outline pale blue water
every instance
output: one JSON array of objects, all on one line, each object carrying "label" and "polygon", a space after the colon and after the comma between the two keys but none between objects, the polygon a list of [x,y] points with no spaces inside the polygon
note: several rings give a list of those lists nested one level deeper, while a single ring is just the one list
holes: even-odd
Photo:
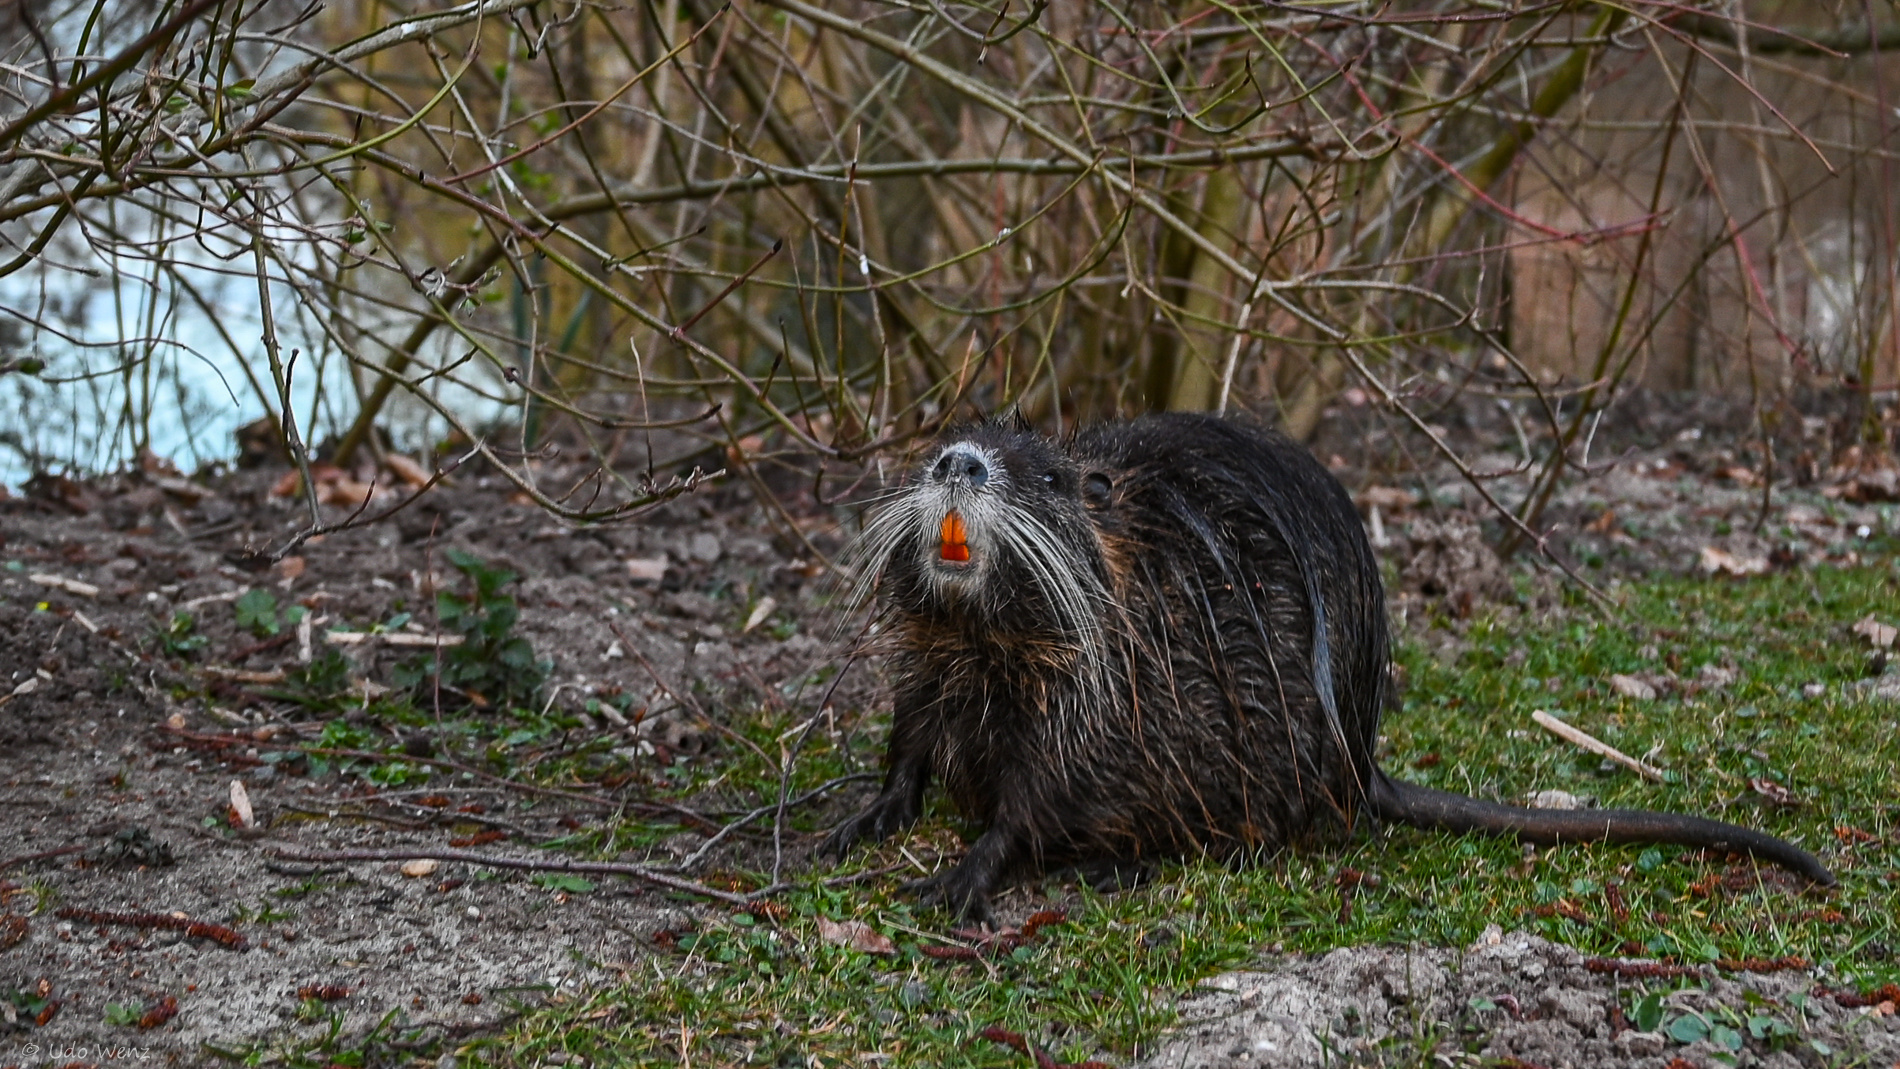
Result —
[{"label": "pale blue water", "polygon": [[[0,318],[8,322],[9,353],[38,355],[48,366],[36,379],[14,373],[0,379],[0,481],[16,486],[36,467],[93,474],[125,465],[141,443],[188,471],[235,453],[234,429],[265,414],[245,367],[270,389],[255,284],[247,280],[191,278],[217,319],[189,297],[160,289],[133,275],[94,280],[74,272],[48,273],[42,278],[0,280]],[[298,409],[308,413],[317,377],[307,364],[292,382]],[[306,338],[279,329],[285,345],[310,349]],[[332,388],[349,386],[332,372]]]},{"label": "pale blue water", "polygon": [[[0,355],[38,355],[48,366],[39,376],[0,375],[0,483],[16,489],[35,469],[95,475],[125,467],[142,444],[187,472],[236,455],[233,431],[267,412],[259,394],[277,397],[265,351],[256,279],[199,269],[183,272],[199,297],[130,272],[94,277],[75,271],[20,272],[0,281]],[[356,413],[356,397],[344,361],[283,287],[276,287],[273,302],[281,351],[287,360],[298,351],[289,379],[297,424],[305,440],[314,444],[339,433]],[[385,420],[405,446],[446,431],[446,423],[417,406],[396,403]],[[462,389],[447,385],[437,393],[470,419],[493,414],[496,406]]]}]

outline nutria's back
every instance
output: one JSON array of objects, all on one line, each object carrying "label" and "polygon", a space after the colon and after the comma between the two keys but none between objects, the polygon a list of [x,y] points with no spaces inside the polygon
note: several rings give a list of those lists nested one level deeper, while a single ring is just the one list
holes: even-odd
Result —
[{"label": "nutria's back", "polygon": [[875,579],[891,637],[895,687],[887,785],[872,806],[835,830],[825,846],[836,853],[914,822],[929,779],[939,778],[962,812],[987,827],[964,862],[927,882],[926,894],[980,916],[999,882],[1058,863],[1112,870],[1199,852],[1226,854],[1286,844],[1320,823],[1351,826],[1361,812],[1422,825],[1506,833],[1542,840],[1618,837],[1743,848],[1819,878],[1832,879],[1813,857],[1770,837],[1699,818],[1597,812],[1591,823],[1415,788],[1386,778],[1372,760],[1388,676],[1389,640],[1378,568],[1349,495],[1301,446],[1246,422],[1174,413],[1097,426],[1058,444],[1019,424],[981,423],[949,434],[930,452],[903,491],[870,523],[860,544],[860,566]]}]

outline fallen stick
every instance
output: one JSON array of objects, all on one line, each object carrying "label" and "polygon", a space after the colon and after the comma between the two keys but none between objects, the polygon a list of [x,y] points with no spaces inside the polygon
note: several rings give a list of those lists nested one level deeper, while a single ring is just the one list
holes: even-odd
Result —
[{"label": "fallen stick", "polygon": [[249,942],[243,934],[225,926],[206,922],[194,921],[181,914],[147,913],[121,913],[102,911],[79,907],[66,906],[55,909],[55,916],[95,924],[181,931],[192,937],[210,939],[233,949],[246,950]]},{"label": "fallen stick", "polygon": [[390,646],[409,647],[449,647],[462,645],[466,638],[461,635],[437,635],[402,632],[371,633],[366,632],[328,631],[321,636],[332,645],[357,645],[379,642]]},{"label": "fallen stick", "polygon": [[619,801],[556,788],[543,787],[497,775],[453,761],[419,756],[342,748],[305,746],[294,748],[299,752],[324,756],[343,756],[379,762],[399,761],[436,767],[467,774],[513,791],[571,800],[603,808],[673,816],[690,825],[716,831],[720,826],[710,818],[686,807],[658,802]]},{"label": "fallen stick", "polygon": [[627,863],[597,862],[568,859],[539,859],[495,856],[457,849],[404,848],[400,849],[296,852],[281,849],[270,851],[273,857],[286,861],[316,863],[360,861],[401,861],[425,859],[473,864],[513,870],[623,876],[638,879],[666,888],[743,906],[752,903],[763,891],[748,895],[723,891],[689,880],[672,877],[643,866]]},{"label": "fallen stick", "polygon": [[0,860],[0,871],[19,865],[37,861],[55,858],[81,852],[88,848],[83,845],[74,845],[56,849],[33,853]]},{"label": "fallen stick", "polygon": [[1562,721],[1541,710],[1532,712],[1533,721],[1547,730],[1583,749],[1618,763],[1655,782],[1664,782],[1665,776],[1662,771],[1622,752],[1573,726]]}]

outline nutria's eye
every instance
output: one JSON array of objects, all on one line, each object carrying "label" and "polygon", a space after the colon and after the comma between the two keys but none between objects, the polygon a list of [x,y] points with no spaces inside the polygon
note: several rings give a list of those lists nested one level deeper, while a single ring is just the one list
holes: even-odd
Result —
[{"label": "nutria's eye", "polygon": [[1113,485],[1109,477],[1100,473],[1091,473],[1083,478],[1083,497],[1086,504],[1093,507],[1101,507],[1108,504],[1112,493]]},{"label": "nutria's eye", "polygon": [[1046,484],[1053,486],[1057,484],[1057,474],[1052,471],[1044,473],[1043,478]]}]

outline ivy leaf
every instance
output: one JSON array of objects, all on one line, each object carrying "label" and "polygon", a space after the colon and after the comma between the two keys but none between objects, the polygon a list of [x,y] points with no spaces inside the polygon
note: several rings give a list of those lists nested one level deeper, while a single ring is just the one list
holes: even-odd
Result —
[{"label": "ivy leaf", "polygon": [[1653,992],[1644,996],[1635,1006],[1634,1019],[1639,1031],[1646,1032],[1654,1032],[1660,1024],[1662,1017],[1662,999],[1660,993]]},{"label": "ivy leaf", "polygon": [[1668,1027],[1667,1032],[1670,1037],[1684,1044],[1690,1044],[1709,1037],[1710,1031],[1708,1023],[1701,1017],[1691,1014],[1676,1018]]}]

